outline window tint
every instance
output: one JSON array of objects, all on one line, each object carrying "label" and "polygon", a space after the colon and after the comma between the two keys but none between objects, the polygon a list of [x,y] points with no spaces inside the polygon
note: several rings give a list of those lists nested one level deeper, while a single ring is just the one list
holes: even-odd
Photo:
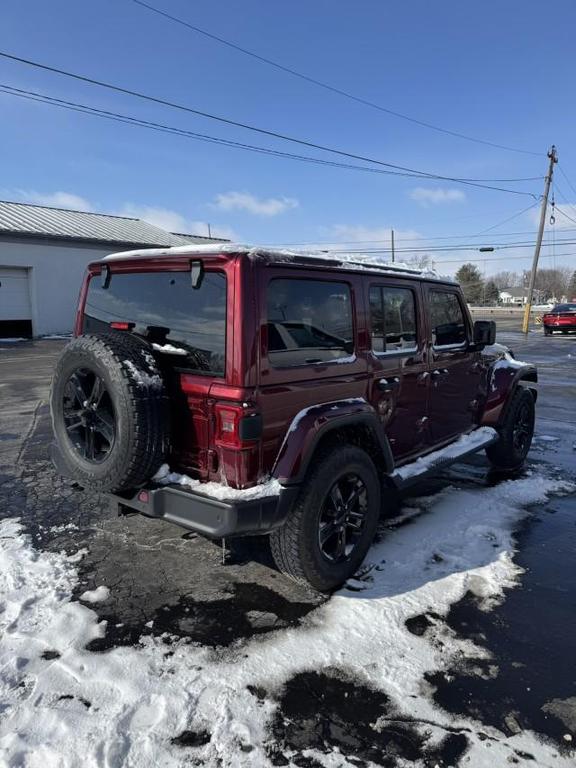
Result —
[{"label": "window tint", "polygon": [[433,344],[437,347],[463,344],[466,340],[466,327],[463,313],[460,303],[456,294],[452,293],[432,290],[430,294],[430,306]]},{"label": "window tint", "polygon": [[372,348],[376,353],[413,350],[417,345],[417,333],[415,299],[412,289],[381,286],[371,286],[370,291],[370,305]]},{"label": "window tint", "polygon": [[353,327],[350,289],[347,284],[314,280],[274,279],[269,284],[267,305],[268,355],[271,365],[277,367],[294,366],[341,359],[353,353]]},{"label": "window tint", "polygon": [[86,303],[83,329],[85,333],[109,330],[111,322],[126,321],[135,324],[133,331],[159,344],[169,344],[186,353],[174,358],[179,366],[203,374],[224,375],[225,364],[226,314],[226,276],[221,272],[206,272],[198,289],[192,289],[190,272],[113,273],[108,288],[104,289],[98,276],[90,280]]}]

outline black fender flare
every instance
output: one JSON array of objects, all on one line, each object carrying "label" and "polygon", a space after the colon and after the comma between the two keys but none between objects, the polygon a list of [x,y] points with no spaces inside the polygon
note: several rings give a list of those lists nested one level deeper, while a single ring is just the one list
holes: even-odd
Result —
[{"label": "black fender flare", "polygon": [[287,432],[271,474],[284,485],[299,484],[304,480],[319,444],[331,432],[352,426],[363,426],[370,430],[380,454],[387,474],[394,470],[394,461],[390,445],[383,426],[373,408],[362,397],[354,401],[338,401],[318,405],[300,412],[293,420]]}]

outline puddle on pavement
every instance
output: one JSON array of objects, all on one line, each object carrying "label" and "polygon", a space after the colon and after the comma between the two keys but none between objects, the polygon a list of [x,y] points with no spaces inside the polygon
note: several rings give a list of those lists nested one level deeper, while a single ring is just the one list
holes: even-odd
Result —
[{"label": "puddle on pavement", "polygon": [[271,739],[267,754],[273,765],[293,765],[312,768],[319,767],[324,764],[304,754],[308,750],[317,750],[325,755],[344,756],[347,760],[360,768],[373,764],[387,768],[404,765],[404,761],[414,762],[424,760],[426,765],[456,766],[468,748],[468,738],[462,733],[449,733],[437,744],[431,744],[427,733],[419,731],[410,719],[398,713],[385,694],[336,675],[305,672],[295,676],[286,684],[279,698],[278,707],[271,725]]},{"label": "puddle on pavement", "polygon": [[576,596],[574,581],[574,555],[576,551],[576,496],[553,499],[525,522],[517,536],[518,551],[514,561],[524,569],[520,587],[509,591],[504,602],[489,612],[480,611],[476,598],[470,594],[453,606],[446,619],[447,625],[461,637],[470,639],[491,653],[492,674],[479,676],[472,671],[485,669],[486,663],[476,659],[428,678],[436,688],[434,700],[449,712],[469,715],[510,735],[527,728],[554,740],[561,749],[568,751],[576,746],[576,656],[573,651],[573,639],[576,635]]},{"label": "puddle on pavement", "polygon": [[317,607],[318,602],[292,602],[265,586],[246,582],[234,582],[229,585],[227,597],[208,601],[196,600],[188,596],[182,596],[175,605],[165,605],[147,617],[148,621],[139,621],[132,624],[123,623],[120,617],[106,614],[105,609],[96,607],[100,620],[107,620],[108,624],[105,637],[91,641],[86,649],[93,651],[102,651],[120,645],[134,645],[142,635],[151,634],[158,636],[165,634],[214,648],[228,646],[239,640],[298,625],[304,617]]}]

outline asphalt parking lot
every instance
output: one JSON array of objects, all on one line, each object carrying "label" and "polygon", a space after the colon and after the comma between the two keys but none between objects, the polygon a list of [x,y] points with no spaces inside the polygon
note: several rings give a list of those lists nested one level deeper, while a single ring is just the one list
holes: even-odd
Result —
[{"label": "asphalt parking lot", "polygon": [[[82,491],[55,475],[47,455],[51,432],[47,400],[52,366],[64,342],[47,340],[5,345],[0,341],[0,517],[20,517],[37,551],[74,554],[83,550],[74,597],[100,586],[108,587],[109,597],[91,607],[106,624],[106,635],[91,640],[87,649],[96,654],[121,646],[134,646],[147,636],[176,638],[211,649],[239,648],[250,638],[286,630],[311,620],[325,600],[287,581],[274,569],[264,541],[255,538],[234,542],[224,554],[220,546],[166,523],[136,516],[118,517],[103,498]],[[574,552],[576,548],[576,496],[564,496],[541,503],[517,528],[515,561],[523,570],[517,585],[488,612],[472,592],[453,605],[446,616],[417,615],[408,628],[415,638],[428,638],[430,627],[441,622],[445,631],[484,650],[477,658],[451,659],[447,667],[421,681],[436,706],[456,719],[463,714],[486,728],[486,744],[489,748],[492,729],[506,739],[530,730],[551,747],[551,754],[567,756],[576,737],[576,657],[573,652],[576,629],[576,586],[574,582]],[[293,677],[287,685],[272,724],[275,745],[267,752],[272,765],[323,765],[307,755],[306,749],[334,747],[355,765],[453,765],[476,765],[466,758],[467,737],[461,729],[449,734],[438,748],[431,750],[408,721],[380,731],[379,742],[369,728],[372,707],[381,712],[388,704],[378,693],[310,671]],[[540,377],[537,428],[528,473],[543,467],[555,476],[574,480],[576,467],[576,336],[546,338],[534,331],[526,338],[502,322],[498,340],[510,346],[518,358],[537,363]],[[465,465],[458,465],[411,492],[415,499],[435,494],[449,487],[479,489],[495,484],[482,457],[475,457]],[[533,754],[511,751],[509,763],[535,764]],[[191,747],[202,747],[202,738],[191,738]],[[409,496],[400,502],[412,505]]]}]

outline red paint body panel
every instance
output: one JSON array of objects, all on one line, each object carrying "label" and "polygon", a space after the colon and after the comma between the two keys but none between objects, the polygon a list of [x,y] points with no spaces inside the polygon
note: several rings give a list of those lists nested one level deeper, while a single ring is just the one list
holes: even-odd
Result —
[{"label": "red paint body panel", "polygon": [[542,317],[542,322],[545,327],[555,330],[563,330],[576,329],[576,312],[571,312],[569,313],[547,314]]},{"label": "red paint body panel", "polygon": [[[175,389],[171,394],[173,430],[171,467],[203,480],[224,481],[236,488],[249,487],[270,474],[287,483],[302,471],[320,434],[330,426],[336,428],[355,419],[371,419],[388,441],[392,459],[400,465],[480,424],[496,426],[517,382],[523,378],[535,379],[535,368],[522,366],[501,356],[479,352],[471,342],[472,323],[466,304],[460,299],[466,320],[467,343],[460,349],[433,349],[428,307],[428,292],[434,288],[461,294],[455,285],[413,277],[284,263],[271,263],[242,254],[203,254],[194,253],[119,259],[106,262],[112,274],[121,273],[189,270],[191,260],[202,259],[205,271],[223,271],[227,278],[227,317],[225,376],[219,377],[177,370]],[[352,305],[354,354],[337,362],[308,363],[291,367],[273,367],[268,358],[267,290],[271,278],[304,278],[348,284]],[[370,285],[408,287],[414,292],[418,326],[416,345],[412,351],[378,355],[372,351],[369,309]],[[261,433],[246,439],[219,431],[218,420],[226,407],[241,417],[261,419]],[[89,278],[99,279],[102,263],[91,264],[80,294],[75,334],[81,333]],[[381,380],[394,380],[394,391],[384,391]],[[432,375],[439,370],[449,372],[444,376]]]}]

